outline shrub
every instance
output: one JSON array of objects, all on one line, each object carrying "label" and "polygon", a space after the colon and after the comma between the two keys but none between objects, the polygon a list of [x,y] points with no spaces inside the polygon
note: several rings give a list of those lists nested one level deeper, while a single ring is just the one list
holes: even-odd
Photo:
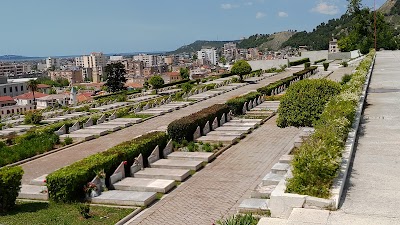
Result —
[{"label": "shrub", "polygon": [[345,74],[342,78],[340,84],[343,85],[350,81],[352,77],[353,76],[349,74]]},{"label": "shrub", "polygon": [[68,136],[68,138],[67,136],[64,140],[65,145],[69,145],[73,143],[73,139]]},{"label": "shrub", "polygon": [[306,68],[303,70],[297,72],[292,75],[296,76],[302,76],[309,73],[314,73],[317,69],[319,67],[315,66],[311,66],[307,68]]},{"label": "shrub", "polygon": [[41,120],[43,119],[42,112],[40,111],[29,111],[25,113],[24,123],[27,124],[40,124]]},{"label": "shrub", "polygon": [[340,85],[338,83],[324,79],[316,79],[314,80],[304,80],[296,83],[289,87],[285,95],[282,99],[279,106],[278,111],[279,116],[277,120],[277,125],[280,127],[284,127],[293,126],[297,127],[312,126],[313,122],[319,119],[320,116],[324,109],[325,105],[331,97],[339,93],[340,89]]},{"label": "shrub", "polygon": [[288,180],[287,189],[288,192],[324,198],[330,198],[330,188],[337,175],[341,162],[340,158],[345,145],[348,133],[351,128],[352,122],[354,120],[355,112],[366,76],[373,57],[374,51],[372,51],[360,64],[355,73],[351,77],[350,81],[343,85],[341,93],[330,100],[322,114],[319,121],[315,123],[315,133],[304,143],[300,147],[295,153],[292,163],[293,171],[293,177]]},{"label": "shrub", "polygon": [[316,61],[315,60],[314,65],[315,65],[322,62],[326,61],[326,59],[321,59]]},{"label": "shrub", "polygon": [[340,64],[344,66],[342,67],[348,67],[348,62],[345,61]]},{"label": "shrub", "polygon": [[327,71],[329,66],[329,63],[323,63],[324,71]]},{"label": "shrub", "polygon": [[181,85],[181,87],[182,91],[186,93],[190,92],[192,90],[193,86],[190,82],[187,82]]},{"label": "shrub", "polygon": [[219,122],[224,112],[226,116],[229,112],[229,107],[225,104],[217,104],[201,110],[188,116],[182,118],[171,122],[168,126],[168,133],[173,140],[180,142],[184,140],[191,141],[193,140],[193,135],[199,125],[201,132],[205,124],[209,121],[210,125],[211,125],[216,116]]},{"label": "shrub", "polygon": [[83,187],[96,176],[96,171],[103,169],[107,175],[107,179],[112,174],[122,161],[127,161],[128,166],[133,164],[134,158],[138,156],[141,152],[143,154],[144,164],[148,164],[147,159],[157,145],[162,149],[166,146],[169,137],[163,132],[153,132],[141,136],[127,142],[122,143],[103,152],[95,154],[74,163],[66,167],[60,169],[48,175],[46,179],[50,199],[56,202],[70,202],[83,199],[85,195]]},{"label": "shrub", "polygon": [[309,58],[304,58],[296,61],[290,62],[289,61],[289,66],[295,66],[300,65],[311,61],[310,60]]},{"label": "shrub", "polygon": [[306,62],[304,65],[305,70],[306,69],[310,67],[311,65],[311,63],[310,62]]},{"label": "shrub", "polygon": [[79,203],[78,205],[77,203],[77,208],[79,213],[83,218],[87,219],[91,217],[90,212],[90,205],[88,204],[83,203]]},{"label": "shrub", "polygon": [[221,225],[257,225],[259,219],[256,218],[251,215],[253,214],[245,214],[243,215],[239,214],[235,216],[233,216],[224,220],[220,220],[216,222],[216,224]]},{"label": "shrub", "polygon": [[23,171],[21,167],[17,166],[18,167],[5,167],[0,169],[0,212],[5,212],[11,209],[15,206],[15,202],[18,195],[19,189],[20,191],[21,180],[23,175]]},{"label": "shrub", "polygon": [[261,94],[257,92],[251,92],[251,93],[228,100],[226,103],[235,115],[242,115],[242,110],[245,103],[246,102],[248,103],[256,98],[257,98],[262,95]]}]

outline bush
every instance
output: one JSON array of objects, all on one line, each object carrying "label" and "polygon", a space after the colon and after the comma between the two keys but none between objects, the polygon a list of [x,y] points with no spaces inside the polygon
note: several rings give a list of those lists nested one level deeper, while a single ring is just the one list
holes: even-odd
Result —
[{"label": "bush", "polygon": [[26,124],[40,124],[41,120],[43,119],[42,112],[40,111],[29,111],[25,113],[24,122]]},{"label": "bush", "polygon": [[223,114],[227,115],[229,112],[229,107],[225,104],[217,104],[201,110],[188,116],[182,118],[171,122],[168,126],[168,133],[173,140],[180,142],[184,140],[191,141],[193,140],[193,135],[199,125],[200,128],[202,133],[203,133],[202,129],[208,120],[211,125],[216,116],[219,122]]},{"label": "bush", "polygon": [[257,89],[258,92],[267,96],[270,96],[273,90],[278,87],[286,84],[286,88],[287,87],[289,86],[291,81],[296,80],[294,79],[299,78],[296,76],[292,76],[285,78],[269,84],[267,86],[263,87]]},{"label": "bush", "polygon": [[50,199],[56,202],[70,202],[83,199],[85,195],[83,187],[96,176],[96,172],[103,169],[107,175],[106,181],[122,161],[127,161],[127,166],[132,165],[135,157],[142,153],[144,160],[144,165],[148,164],[147,159],[156,146],[158,145],[161,151],[166,145],[169,137],[163,132],[153,132],[141,136],[130,141],[122,143],[105,151],[88,157],[56,171],[50,174],[46,177],[49,196]]},{"label": "bush", "polygon": [[315,60],[314,65],[315,65],[322,62],[326,61],[326,59],[321,59],[316,61]]},{"label": "bush", "polygon": [[306,62],[304,65],[305,70],[306,69],[310,67],[311,65],[311,63],[310,62]]},{"label": "bush", "polygon": [[182,91],[186,93],[187,93],[191,91],[193,87],[193,84],[189,83],[191,82],[187,82],[181,85],[181,87]]},{"label": "bush", "polygon": [[342,78],[340,84],[343,85],[350,81],[352,77],[353,76],[349,74],[345,74]]},{"label": "bush", "polygon": [[282,99],[279,106],[278,111],[279,116],[277,120],[277,125],[280,127],[286,127],[290,126],[301,127],[312,126],[315,121],[318,120],[324,109],[325,105],[331,97],[339,93],[340,89],[340,85],[338,83],[324,79],[307,80],[307,79],[296,83],[289,87],[285,95]]},{"label": "bush", "polygon": [[292,75],[296,76],[302,76],[309,73],[314,73],[317,69],[319,67],[315,66],[311,66],[307,68],[306,68],[303,70],[297,72]]},{"label": "bush", "polygon": [[67,136],[64,140],[65,145],[69,145],[73,143],[73,139],[68,136],[68,138]]},{"label": "bush", "polygon": [[329,66],[329,63],[323,63],[324,71],[327,71]]},{"label": "bush", "polygon": [[310,60],[309,58],[304,58],[296,61],[290,62],[289,61],[289,66],[295,66],[300,65],[311,61]]},{"label": "bush", "polygon": [[262,95],[261,94],[257,92],[252,92],[242,96],[241,96],[228,100],[226,103],[235,115],[243,115],[242,110],[245,103],[246,102],[248,103],[256,98],[257,98]]},{"label": "bush", "polygon": [[344,66],[342,67],[348,67],[348,62],[345,61],[340,64]]},{"label": "bush", "polygon": [[23,175],[23,171],[21,167],[17,166],[18,167],[5,167],[0,169],[0,212],[5,212],[11,209],[15,206],[15,202],[19,192],[21,184],[21,180]]},{"label": "bush", "polygon": [[322,114],[319,121],[315,123],[315,133],[304,143],[300,147],[295,153],[292,163],[293,171],[293,177],[288,180],[287,189],[288,192],[324,198],[330,198],[330,189],[337,175],[341,162],[340,158],[345,145],[348,133],[350,131],[359,99],[374,52],[371,52],[360,64],[355,73],[351,77],[350,81],[343,85],[341,93],[330,100]]},{"label": "bush", "polygon": [[221,225],[257,225],[259,220],[259,219],[256,218],[251,215],[253,214],[243,214],[245,215],[238,214],[238,215],[230,217],[230,218],[224,220],[220,220],[216,222],[216,224]]}]

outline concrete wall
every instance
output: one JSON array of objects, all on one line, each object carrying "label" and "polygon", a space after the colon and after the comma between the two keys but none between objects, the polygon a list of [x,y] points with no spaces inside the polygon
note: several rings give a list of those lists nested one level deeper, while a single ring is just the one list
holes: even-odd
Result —
[{"label": "concrete wall", "polygon": [[358,49],[350,52],[343,52],[333,53],[329,54],[328,59],[331,60],[347,60],[359,57],[361,55]]},{"label": "concrete wall", "polygon": [[283,65],[287,65],[288,64],[288,60],[286,59],[277,59],[273,60],[260,60],[248,61],[253,70],[260,70],[258,69],[266,70],[272,68],[272,67],[279,68],[279,66]]}]

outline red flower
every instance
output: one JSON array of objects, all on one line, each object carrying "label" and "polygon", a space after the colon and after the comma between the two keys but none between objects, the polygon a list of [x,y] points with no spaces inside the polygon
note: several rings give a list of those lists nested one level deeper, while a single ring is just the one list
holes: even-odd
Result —
[{"label": "red flower", "polygon": [[44,179],[43,182],[46,183],[46,179]]},{"label": "red flower", "polygon": [[123,164],[126,165],[129,163],[127,161],[123,161]]}]

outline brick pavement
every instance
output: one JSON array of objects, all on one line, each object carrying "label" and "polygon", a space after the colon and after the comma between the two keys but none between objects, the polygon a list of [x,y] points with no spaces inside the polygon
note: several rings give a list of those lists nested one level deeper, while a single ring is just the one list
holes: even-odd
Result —
[{"label": "brick pavement", "polygon": [[259,87],[267,85],[267,84],[291,75],[294,71],[289,70],[285,72],[273,77],[263,80],[256,84],[252,84],[201,102],[196,104],[162,116],[157,117],[113,133],[75,146],[66,149],[49,155],[23,164],[21,165],[25,172],[22,181],[25,184],[38,177],[44,174],[48,174],[58,169],[71,164],[74,162],[96,153],[104,151],[122,142],[130,140],[134,137],[149,131],[154,130],[161,126],[165,126],[174,120],[198,111],[202,109],[218,103],[224,103],[231,98],[247,92],[256,90]]},{"label": "brick pavement", "polygon": [[183,183],[175,190],[154,205],[147,209],[126,224],[133,225],[139,224],[142,225],[171,224],[178,225],[182,224],[210,225],[220,218],[237,213],[238,206],[243,199],[250,197],[250,192],[260,183],[262,178],[278,160],[280,156],[284,154],[293,146],[294,138],[300,131],[296,128],[288,128],[282,129],[277,127],[274,117],[237,144],[232,147],[222,154],[214,161],[187,181]]}]

